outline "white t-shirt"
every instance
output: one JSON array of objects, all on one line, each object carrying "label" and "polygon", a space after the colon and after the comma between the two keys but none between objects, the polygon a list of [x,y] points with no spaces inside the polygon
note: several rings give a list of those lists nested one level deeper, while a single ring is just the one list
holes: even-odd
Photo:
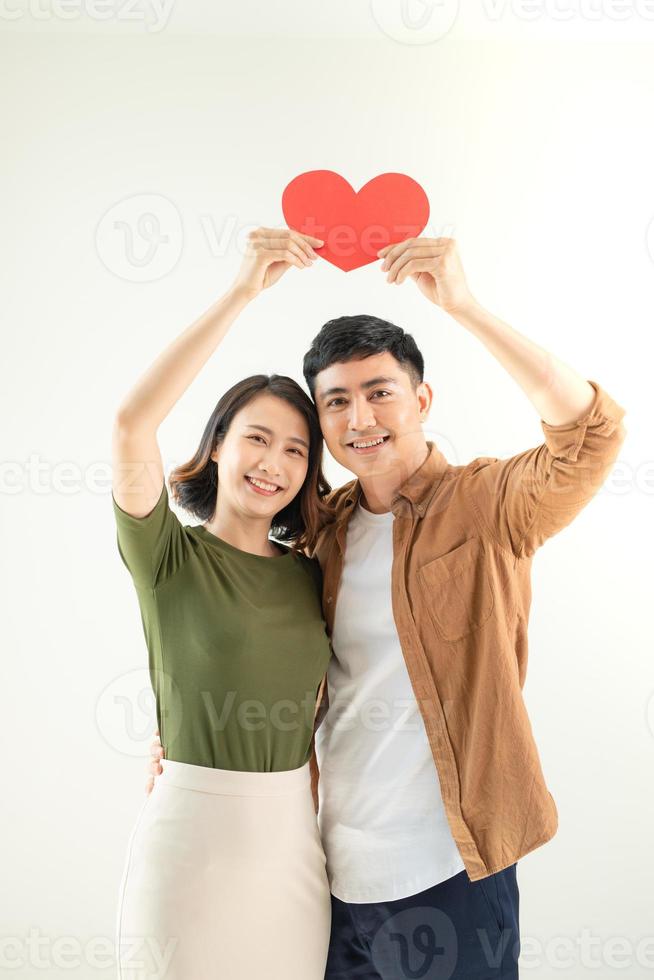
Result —
[{"label": "white t-shirt", "polygon": [[442,801],[440,785],[424,725],[407,670],[393,616],[391,594],[393,513],[373,514],[358,504],[348,524],[345,559],[336,605],[332,639],[333,655],[327,673],[329,708],[316,734],[316,754],[320,769],[318,817],[331,891],[338,899],[353,903],[389,901],[413,895],[457,874],[465,867],[450,831]]}]

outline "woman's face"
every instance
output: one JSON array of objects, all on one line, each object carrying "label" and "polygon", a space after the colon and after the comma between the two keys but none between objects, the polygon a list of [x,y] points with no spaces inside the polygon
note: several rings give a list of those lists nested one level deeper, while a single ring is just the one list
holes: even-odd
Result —
[{"label": "woman's face", "polygon": [[223,441],[211,455],[218,465],[219,498],[221,506],[228,505],[246,516],[270,519],[291,502],[300,490],[307,474],[309,457],[309,427],[301,413],[286,401],[268,393],[262,393],[254,398],[235,415]]}]

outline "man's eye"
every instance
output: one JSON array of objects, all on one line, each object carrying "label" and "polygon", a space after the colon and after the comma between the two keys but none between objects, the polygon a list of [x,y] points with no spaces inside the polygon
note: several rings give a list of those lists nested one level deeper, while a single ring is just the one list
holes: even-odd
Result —
[{"label": "man's eye", "polygon": [[[372,398],[375,395],[382,395],[386,396],[392,393],[386,390],[379,390],[374,392]],[[339,402],[343,402],[345,400],[341,398],[337,398],[332,400],[327,403],[327,407],[334,405]]]}]

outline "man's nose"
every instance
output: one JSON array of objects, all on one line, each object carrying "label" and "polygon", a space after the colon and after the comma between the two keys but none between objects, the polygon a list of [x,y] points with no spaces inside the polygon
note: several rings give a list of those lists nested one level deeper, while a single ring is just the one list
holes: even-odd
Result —
[{"label": "man's nose", "polygon": [[359,401],[353,398],[350,411],[349,424],[350,429],[354,431],[361,431],[375,425],[375,418],[370,403],[366,400]]}]

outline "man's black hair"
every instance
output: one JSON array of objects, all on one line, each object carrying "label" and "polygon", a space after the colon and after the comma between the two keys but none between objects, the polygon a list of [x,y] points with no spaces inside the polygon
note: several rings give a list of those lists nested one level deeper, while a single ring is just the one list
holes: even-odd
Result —
[{"label": "man's black hair", "polygon": [[315,379],[318,374],[334,363],[359,359],[389,351],[409,374],[414,390],[424,379],[424,359],[412,336],[393,323],[368,314],[337,317],[324,324],[303,359],[303,375],[315,403]]}]

